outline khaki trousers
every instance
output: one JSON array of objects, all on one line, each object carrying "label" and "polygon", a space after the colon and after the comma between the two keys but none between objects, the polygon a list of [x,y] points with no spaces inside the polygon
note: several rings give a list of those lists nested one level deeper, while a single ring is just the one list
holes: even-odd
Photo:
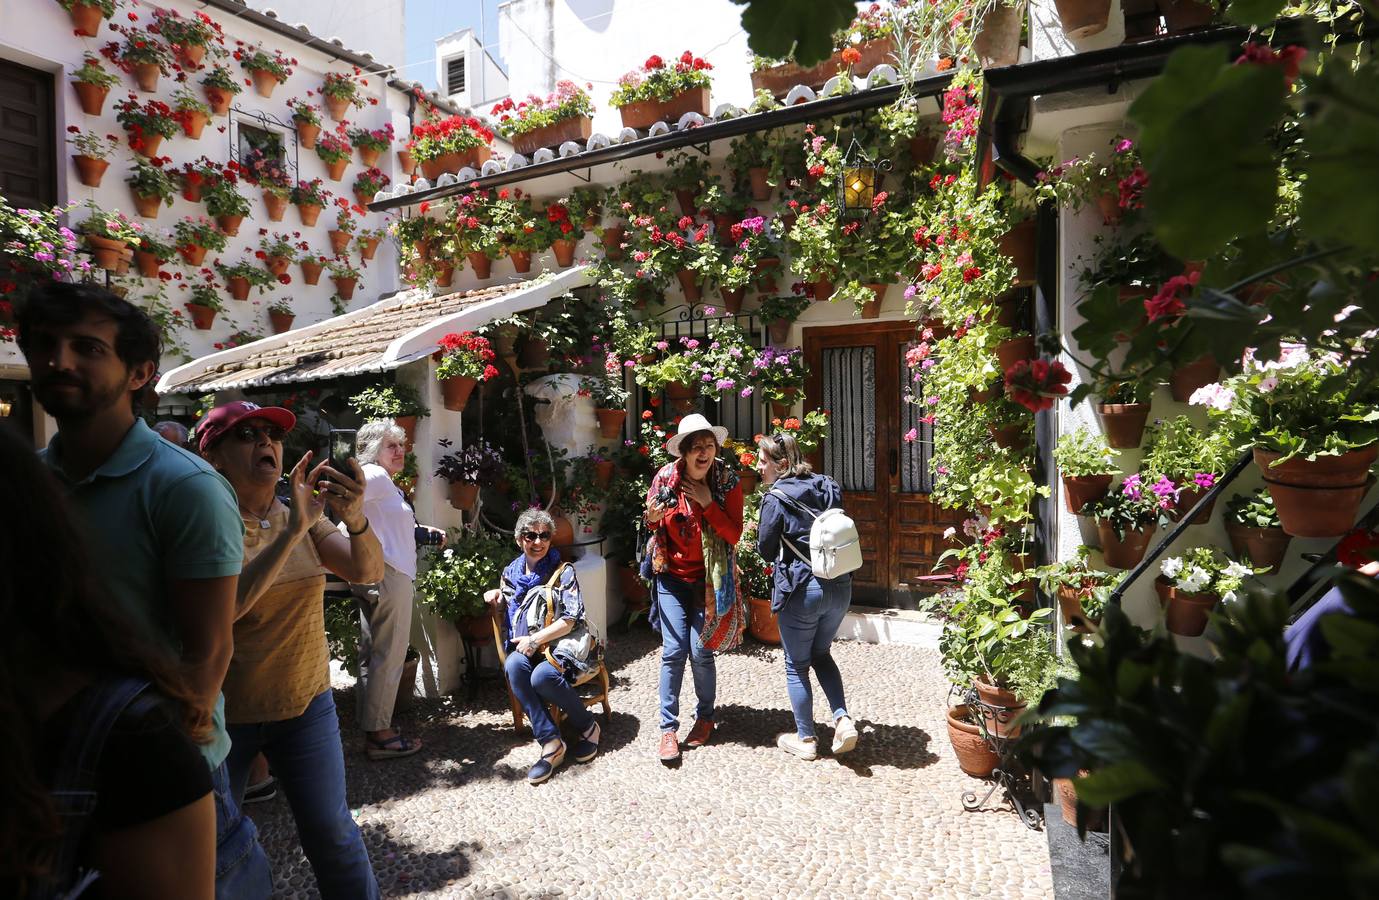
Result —
[{"label": "khaki trousers", "polygon": [[414,588],[412,579],[390,566],[386,566],[383,580],[375,584],[350,586],[360,606],[359,680],[357,688],[357,709],[360,728],[366,731],[380,731],[390,728],[410,635]]}]

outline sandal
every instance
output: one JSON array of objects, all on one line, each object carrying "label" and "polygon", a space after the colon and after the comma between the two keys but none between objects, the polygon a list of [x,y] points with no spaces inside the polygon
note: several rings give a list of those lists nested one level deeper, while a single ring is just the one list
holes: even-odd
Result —
[{"label": "sandal", "polygon": [[601,726],[596,719],[581,736],[581,738],[575,745],[572,751],[576,762],[581,763],[589,762],[597,755],[601,733]]},{"label": "sandal", "polygon": [[557,748],[547,753],[543,753],[539,760],[529,770],[527,778],[528,782],[533,785],[539,784],[550,778],[558,766],[563,762],[566,750],[566,746],[562,741]]},{"label": "sandal", "polygon": [[405,757],[417,753],[422,747],[422,742],[418,739],[409,739],[398,733],[380,742],[366,735],[366,754],[370,760],[375,761]]}]

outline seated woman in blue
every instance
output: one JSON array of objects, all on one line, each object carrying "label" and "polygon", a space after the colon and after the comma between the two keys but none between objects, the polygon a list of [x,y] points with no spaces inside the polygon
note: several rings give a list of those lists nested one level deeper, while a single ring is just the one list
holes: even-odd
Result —
[{"label": "seated woman in blue", "polygon": [[[536,785],[548,779],[563,761],[567,750],[559,730],[547,712],[546,703],[556,703],[581,737],[572,750],[576,762],[589,762],[597,753],[601,729],[595,717],[586,707],[570,682],[590,664],[554,651],[561,668],[552,665],[542,652],[584,620],[584,608],[573,565],[563,564],[559,552],[550,546],[555,523],[542,509],[529,509],[521,514],[514,529],[521,554],[503,570],[501,588],[487,592],[485,599],[499,608],[506,645],[505,673],[512,691],[523,708],[541,749],[541,756],[528,772],[528,782]],[[557,596],[552,600],[560,614],[551,624],[533,631],[524,612],[528,591],[550,585]]]}]

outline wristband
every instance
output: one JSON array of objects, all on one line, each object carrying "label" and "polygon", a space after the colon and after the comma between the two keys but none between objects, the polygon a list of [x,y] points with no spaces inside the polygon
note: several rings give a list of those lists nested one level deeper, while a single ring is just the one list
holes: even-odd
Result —
[{"label": "wristband", "polygon": [[361,535],[368,531],[370,524],[366,516],[365,522],[363,527],[357,531],[351,530],[346,522],[347,534],[352,537]]}]

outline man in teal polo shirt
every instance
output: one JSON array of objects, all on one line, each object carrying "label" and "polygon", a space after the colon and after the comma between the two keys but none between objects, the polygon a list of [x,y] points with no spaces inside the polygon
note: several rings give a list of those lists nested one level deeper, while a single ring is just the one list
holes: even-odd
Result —
[{"label": "man in teal polo shirt", "polygon": [[235,596],[243,555],[242,522],[232,487],[202,459],[162,439],[134,414],[134,401],[154,377],[162,350],[158,329],[141,310],[101,288],[53,282],[33,290],[19,317],[19,343],[30,368],[34,396],[58,422],[58,432],[42,456],[66,489],[86,536],[96,575],[109,594],[148,636],[181,656],[189,685],[213,714],[214,740],[201,748],[214,774],[217,816],[217,900],[269,897],[272,879],[252,821],[243,817],[229,793],[223,763],[229,751],[220,690],[231,656]]}]

